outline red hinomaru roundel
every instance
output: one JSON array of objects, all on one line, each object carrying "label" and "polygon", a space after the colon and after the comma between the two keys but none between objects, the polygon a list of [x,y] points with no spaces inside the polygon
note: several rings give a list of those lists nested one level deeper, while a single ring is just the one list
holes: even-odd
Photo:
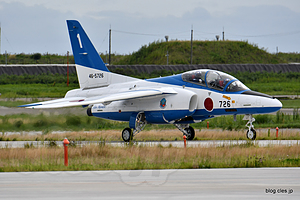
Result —
[{"label": "red hinomaru roundel", "polygon": [[212,99],[208,97],[208,98],[205,99],[204,104],[205,109],[210,112],[213,110],[213,100]]}]

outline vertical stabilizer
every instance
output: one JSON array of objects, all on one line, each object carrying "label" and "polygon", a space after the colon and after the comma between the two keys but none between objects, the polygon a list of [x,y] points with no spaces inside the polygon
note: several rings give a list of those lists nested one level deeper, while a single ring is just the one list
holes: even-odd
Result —
[{"label": "vertical stabilizer", "polygon": [[75,61],[78,79],[79,80],[80,88],[85,89],[90,88],[94,88],[107,86],[111,84],[115,84],[120,83],[137,80],[137,79],[117,74],[110,72],[104,63],[100,56],[96,50],[82,27],[78,21],[74,20],[67,20],[67,24],[69,32],[71,44]]},{"label": "vertical stabilizer", "polygon": [[72,20],[67,20],[68,29],[75,62],[80,88],[88,88],[99,87],[103,86],[108,85],[108,76],[106,75],[109,71],[102,60],[100,56],[94,47],[84,30],[78,21]]}]

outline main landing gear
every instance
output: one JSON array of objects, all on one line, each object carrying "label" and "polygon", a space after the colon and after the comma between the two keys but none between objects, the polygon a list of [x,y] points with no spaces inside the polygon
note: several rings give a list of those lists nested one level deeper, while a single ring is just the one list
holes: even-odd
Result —
[{"label": "main landing gear", "polygon": [[122,138],[124,142],[130,142],[128,141],[132,140],[133,136],[132,134],[132,130],[129,128],[125,128],[122,132]]},{"label": "main landing gear", "polygon": [[145,119],[145,114],[143,113],[139,113],[135,116],[134,114],[131,118],[130,121],[130,127],[132,128],[125,128],[122,132],[122,139],[125,141],[123,142],[128,142],[132,140],[134,136],[138,134],[138,133],[144,129],[147,124],[147,121]]},{"label": "main landing gear", "polygon": [[[129,128],[125,128],[122,132],[122,138],[124,141],[125,142],[130,142],[133,138],[136,135],[141,131],[144,129],[147,124],[146,117],[145,119],[145,114],[142,112],[141,112],[137,114],[132,114],[130,118],[129,125],[130,126]],[[174,124],[187,138],[187,140],[193,140],[195,136],[195,132],[193,128],[194,127],[189,126],[189,124],[177,124],[172,121],[167,123]]]},{"label": "main landing gear", "polygon": [[[131,128],[125,128],[122,132],[122,138],[124,141],[125,142],[130,142],[136,134],[137,134],[144,129],[145,125],[147,124],[146,121],[144,122],[139,124],[136,129],[132,130]],[[182,135],[186,135],[188,141],[189,140],[193,140],[195,136],[195,132],[193,127],[189,126],[189,124],[173,124],[184,134]]]},{"label": "main landing gear", "polygon": [[254,128],[253,124],[252,124],[255,120],[254,116],[253,118],[252,115],[245,115],[243,119],[244,120],[248,120],[247,125],[246,123],[246,127],[248,127],[247,133],[246,134],[247,138],[251,140],[255,140],[256,138],[256,130]]}]

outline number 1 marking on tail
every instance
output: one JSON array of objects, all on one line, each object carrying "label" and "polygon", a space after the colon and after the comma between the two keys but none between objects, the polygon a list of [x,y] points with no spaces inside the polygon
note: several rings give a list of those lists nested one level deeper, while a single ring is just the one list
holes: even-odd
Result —
[{"label": "number 1 marking on tail", "polygon": [[78,32],[77,36],[80,48],[83,48],[82,45],[79,33]]}]

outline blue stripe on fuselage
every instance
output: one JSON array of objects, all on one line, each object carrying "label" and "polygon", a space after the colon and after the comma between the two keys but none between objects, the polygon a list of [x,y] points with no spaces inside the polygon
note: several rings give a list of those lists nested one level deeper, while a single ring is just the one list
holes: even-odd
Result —
[{"label": "blue stripe on fuselage", "polygon": [[[232,108],[233,110],[236,109],[236,111],[232,112],[227,112],[229,111],[223,108],[215,109],[211,112],[209,112],[204,109],[200,109],[196,110],[194,114],[190,116],[192,116],[194,120],[204,120],[213,116],[224,115],[228,115],[255,114],[262,114],[274,112],[278,111],[282,107],[253,107],[249,108]],[[156,111],[145,111],[145,114],[147,122],[155,124],[167,124],[167,122],[162,118],[162,114],[164,114],[166,120],[167,119],[171,116],[175,119],[178,115],[178,119],[182,117],[182,113],[187,112],[186,110],[166,110],[164,111],[158,110]],[[101,118],[119,121],[129,121],[130,117],[132,113],[136,113],[135,111],[131,111],[129,112],[101,112],[93,113],[93,116]],[[188,122],[191,123],[193,122]]]}]

